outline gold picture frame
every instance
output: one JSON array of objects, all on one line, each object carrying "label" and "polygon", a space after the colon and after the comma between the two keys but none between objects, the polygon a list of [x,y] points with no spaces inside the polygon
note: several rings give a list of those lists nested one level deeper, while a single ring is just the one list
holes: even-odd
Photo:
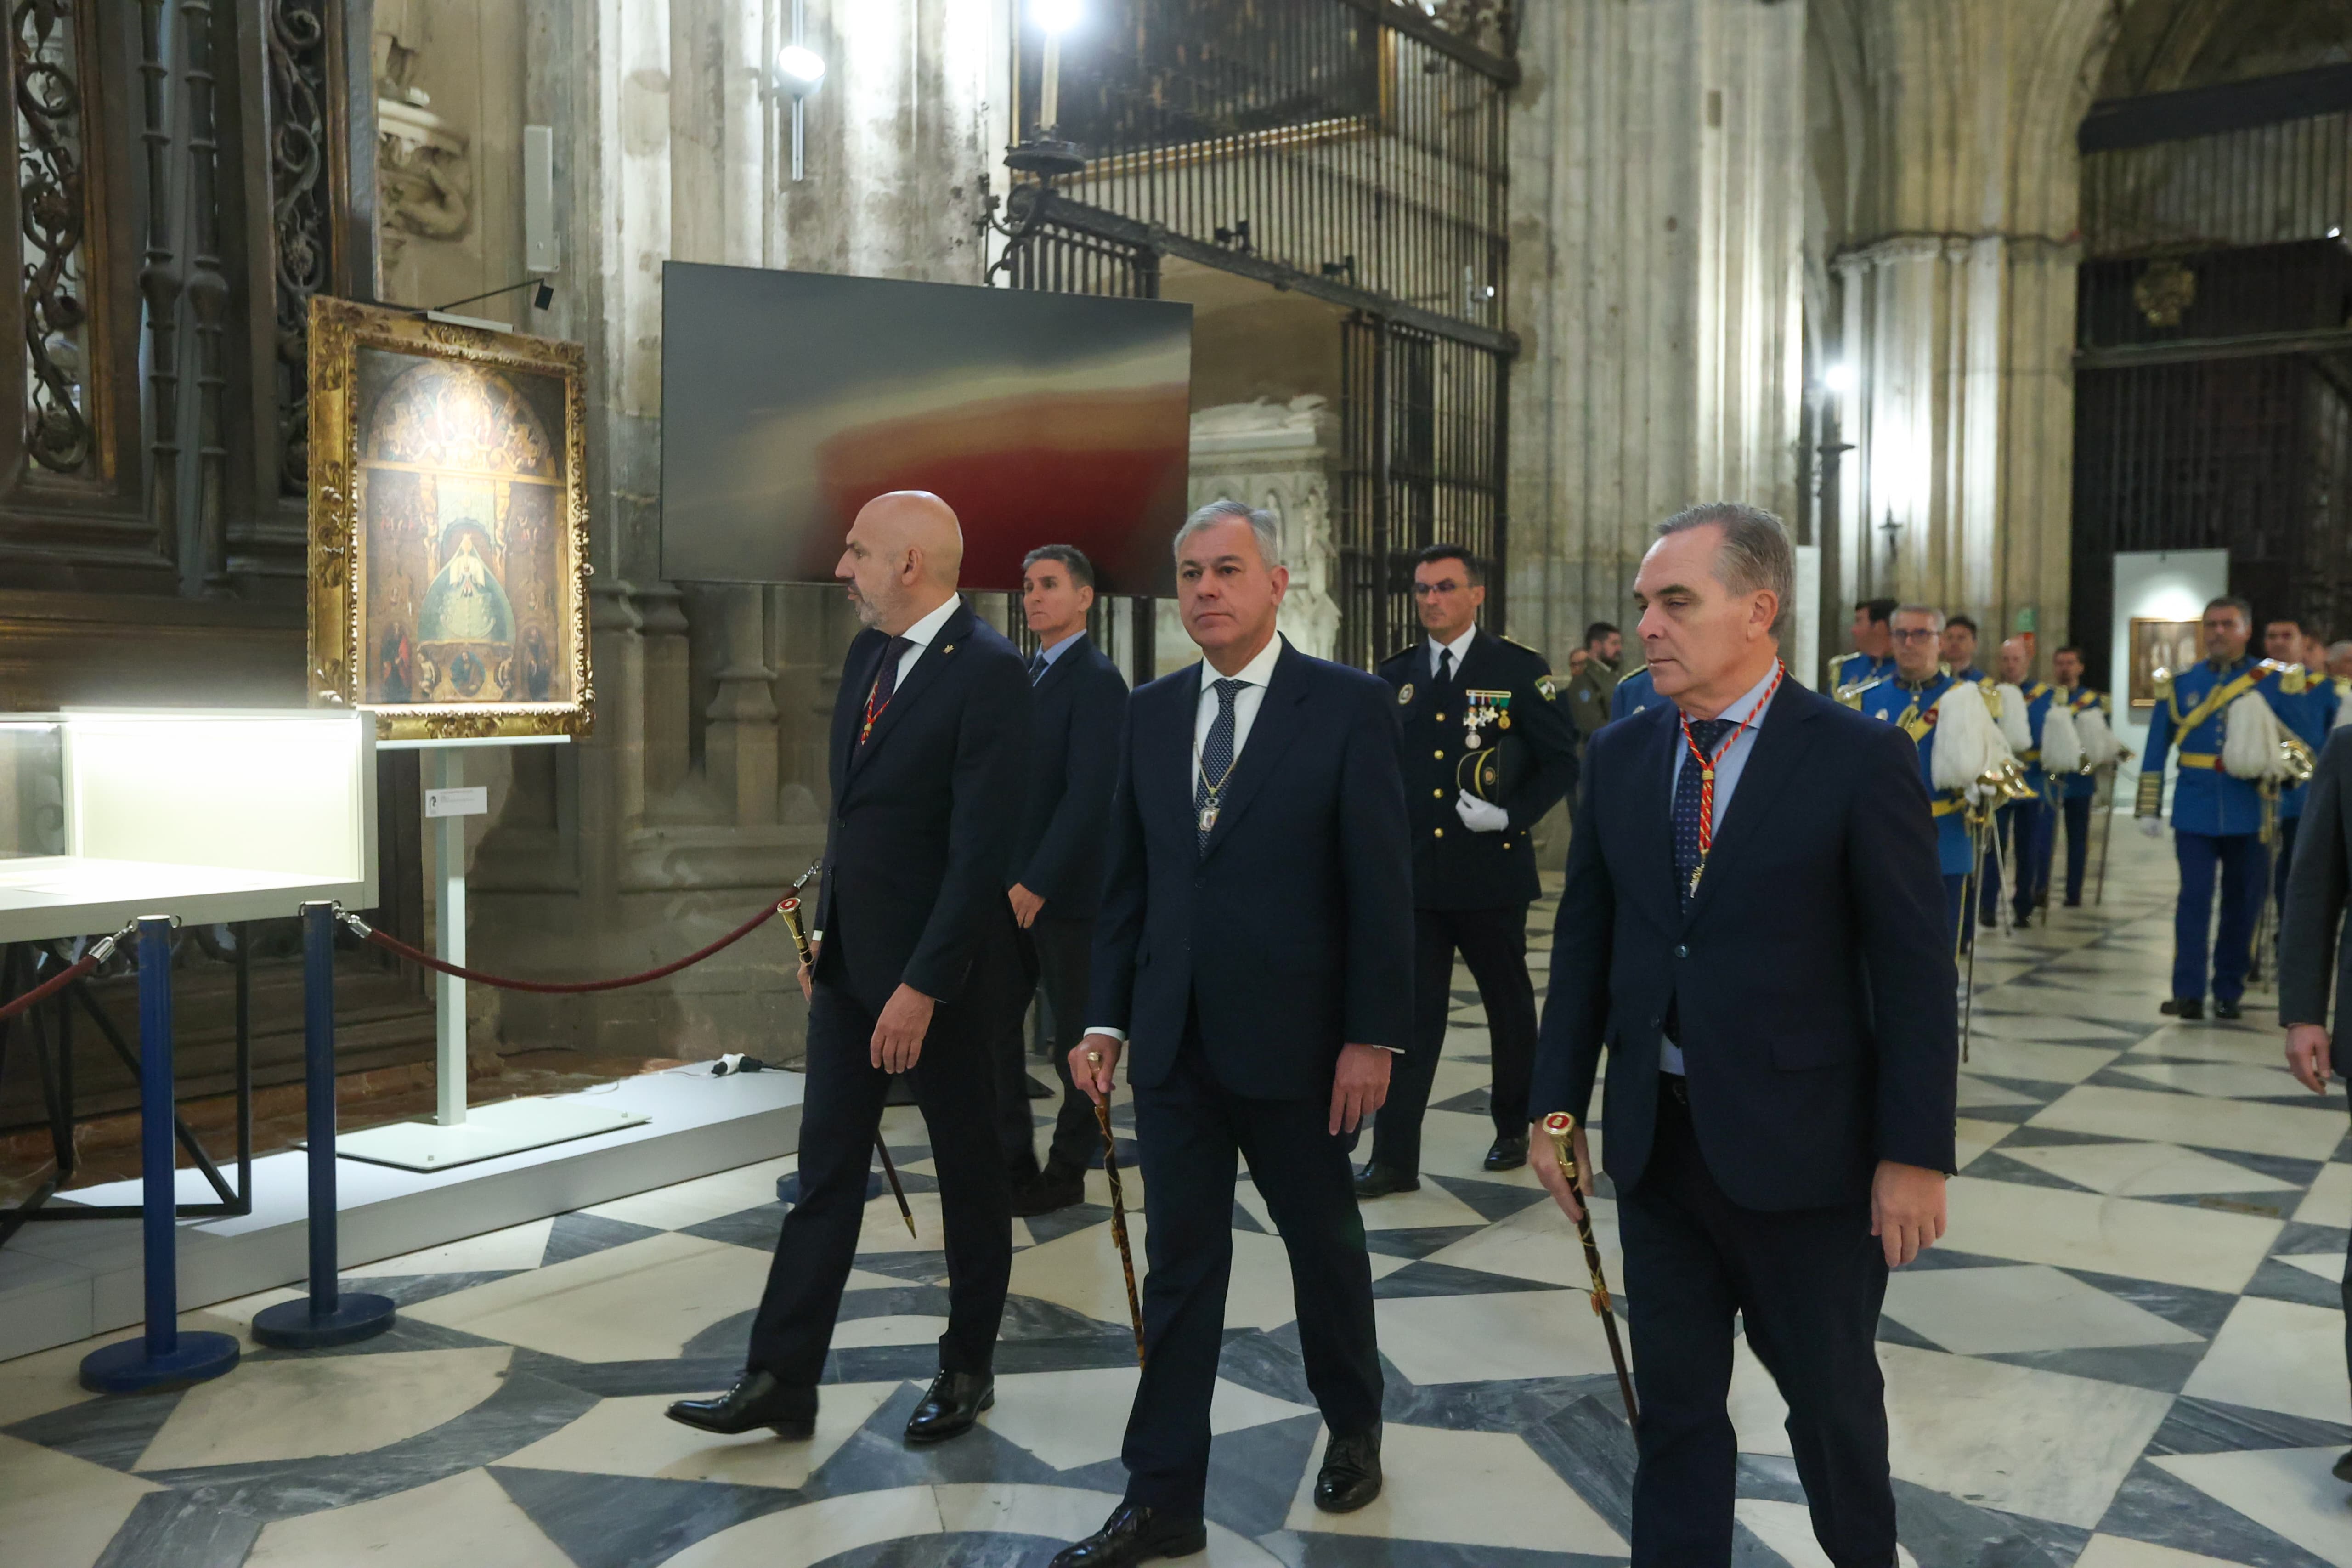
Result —
[{"label": "gold picture frame", "polygon": [[2201,657],[2201,622],[2132,617],[2128,624],[2128,662],[2126,689],[2130,710],[2150,710],[2157,705],[2157,680],[2185,671]]},{"label": "gold picture frame", "polygon": [[585,736],[593,727],[593,691],[587,625],[588,521],[585,484],[584,351],[576,344],[428,320],[416,313],[319,296],[310,300],[309,620],[310,705],[373,710],[379,741]]}]

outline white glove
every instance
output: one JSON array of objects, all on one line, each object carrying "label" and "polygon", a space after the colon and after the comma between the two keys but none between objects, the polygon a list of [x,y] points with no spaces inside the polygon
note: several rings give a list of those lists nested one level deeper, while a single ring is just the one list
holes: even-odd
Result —
[{"label": "white glove", "polygon": [[2162,818],[2152,816],[2140,818],[2141,830],[2146,837],[2152,839],[2161,838],[2164,828]]},{"label": "white glove", "polygon": [[1509,826],[1508,813],[1504,807],[1478,798],[1465,790],[1459,792],[1456,805],[1457,814],[1465,826],[1473,832],[1483,833],[1503,831]]}]

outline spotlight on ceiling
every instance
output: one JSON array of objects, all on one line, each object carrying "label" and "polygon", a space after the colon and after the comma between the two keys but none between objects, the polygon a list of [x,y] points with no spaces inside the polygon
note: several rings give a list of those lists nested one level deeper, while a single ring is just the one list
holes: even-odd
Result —
[{"label": "spotlight on ceiling", "polygon": [[790,89],[798,95],[814,91],[824,78],[827,68],[824,58],[804,45],[793,42],[779,49],[776,60],[777,70]]},{"label": "spotlight on ceiling", "polygon": [[1853,366],[1840,361],[1826,367],[1822,378],[1823,384],[1831,393],[1842,395],[1853,391],[1857,382]]},{"label": "spotlight on ceiling", "polygon": [[1047,35],[1057,36],[1072,29],[1083,19],[1084,8],[1083,0],[1031,0],[1030,12],[1032,19]]}]

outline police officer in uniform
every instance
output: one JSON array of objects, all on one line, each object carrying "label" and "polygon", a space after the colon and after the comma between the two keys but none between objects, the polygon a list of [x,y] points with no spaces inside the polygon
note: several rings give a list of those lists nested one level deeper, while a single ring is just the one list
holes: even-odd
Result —
[{"label": "police officer in uniform", "polygon": [[2221,912],[2210,952],[2210,981],[2216,1018],[2237,1019],[2251,956],[2251,938],[2261,909],[2267,861],[2260,837],[2263,809],[2256,784],[2227,774],[2221,766],[2227,709],[2239,696],[2258,691],[2294,730],[2306,685],[2302,668],[2248,658],[2252,607],[2242,598],[2224,596],[2210,602],[2202,615],[2202,661],[2158,681],[2134,812],[2149,837],[2160,837],[2164,766],[2168,751],[2179,749],[2171,817],[2181,882],[2176,910],[2172,995],[2159,1011],[2184,1019],[2203,1018],[2209,960],[2207,934],[2218,872]]},{"label": "police officer in uniform", "polygon": [[1922,605],[1900,605],[1890,617],[1890,632],[1896,673],[1844,700],[1866,715],[1901,727],[1916,743],[1936,823],[1939,865],[1943,879],[1949,928],[1957,943],[1961,934],[1965,889],[1973,851],[1965,816],[1967,804],[1960,791],[1939,791],[1934,786],[1932,762],[1937,716],[1935,704],[1958,679],[1940,666],[1939,638],[1945,628],[1942,612]]},{"label": "police officer in uniform", "polygon": [[[2068,847],[2063,903],[2067,908],[2080,907],[2086,871],[2093,805],[2097,790],[2096,773],[2078,770],[2059,781],[2059,806]],[[2112,709],[2108,697],[2084,685],[2084,659],[2080,648],[2067,646],[2053,654],[2054,700],[2080,718],[2084,713],[2097,710],[2112,723]],[[2044,884],[2054,847],[2054,833],[2042,850]]]},{"label": "police officer in uniform", "polygon": [[1475,617],[1486,596],[1478,568],[1459,546],[1436,544],[1418,552],[1413,594],[1426,637],[1382,664],[1378,673],[1393,687],[1402,724],[1406,794],[1412,830],[1415,936],[1413,1038],[1376,1120],[1371,1152],[1355,1184],[1360,1198],[1418,1189],[1422,1122],[1446,1032],[1454,953],[1461,952],[1486,1009],[1491,1044],[1490,1111],[1497,1135],[1484,1162],[1490,1172],[1517,1168],[1527,1161],[1529,1079],[1537,1032],[1536,999],[1525,959],[1527,910],[1540,892],[1529,829],[1573,787],[1578,769],[1576,733],[1541,654],[1479,629]]},{"label": "police officer in uniform", "polygon": [[1865,600],[1856,603],[1851,631],[1856,651],[1831,658],[1825,691],[1838,698],[1860,690],[1895,673],[1895,666],[1889,636],[1890,619],[1899,602],[1892,597]]}]

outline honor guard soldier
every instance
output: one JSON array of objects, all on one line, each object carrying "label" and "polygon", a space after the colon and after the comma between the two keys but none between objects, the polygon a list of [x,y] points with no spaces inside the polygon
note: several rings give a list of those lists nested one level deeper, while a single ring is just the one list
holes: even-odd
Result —
[{"label": "honor guard soldier", "polygon": [[1423,1121],[1446,1030],[1454,954],[1458,951],[1475,980],[1488,1018],[1493,1069],[1489,1107],[1496,1135],[1484,1163],[1489,1172],[1520,1167],[1527,1161],[1529,1079],[1537,1031],[1536,999],[1525,959],[1527,910],[1540,893],[1530,828],[1573,787],[1578,769],[1577,736],[1541,654],[1479,629],[1475,618],[1486,595],[1477,567],[1458,546],[1438,544],[1418,553],[1413,592],[1426,637],[1384,663],[1378,672],[1394,689],[1402,729],[1406,794],[1412,828],[1415,940],[1413,1038],[1376,1120],[1371,1152],[1355,1184],[1360,1198],[1418,1189]]},{"label": "honor guard soldier", "polygon": [[[2052,788],[2041,758],[2044,722],[2054,698],[2054,688],[2032,677],[2030,648],[2022,637],[2011,637],[2001,643],[1996,660],[2000,683],[2016,687],[2024,700],[2023,729],[2026,743],[2016,752],[2026,779],[2039,798],[2000,806],[1995,816],[1990,838],[2006,841],[2008,868],[2013,879],[2012,911],[2016,926],[2026,926],[2042,886],[2043,846],[2050,834]],[[1985,925],[1997,924],[1999,902],[2002,893],[1996,842],[1989,841],[1983,866],[1979,916]]]},{"label": "honor guard soldier", "polygon": [[[2098,785],[2095,773],[2077,770],[2058,781],[2060,812],[2068,846],[2063,901],[2065,908],[2080,907],[2086,872],[2093,805]],[[2084,659],[2080,648],[2069,647],[2058,649],[2053,658],[2057,690],[2054,698],[2078,718],[2086,711],[2099,711],[2112,725],[2112,710],[2108,697],[2084,685]],[[2054,833],[2042,854],[2045,867],[2053,857]]]},{"label": "honor guard soldier", "polygon": [[1856,652],[1831,658],[1824,690],[1842,700],[1894,674],[1895,668],[1890,642],[1890,619],[1899,602],[1891,597],[1865,600],[1856,604],[1851,632]]},{"label": "honor guard soldier", "polygon": [[1922,777],[1927,787],[1935,820],[1949,927],[1958,941],[1962,929],[1963,905],[1973,850],[1965,817],[1967,804],[1960,791],[1935,789],[1932,764],[1937,714],[1935,704],[1959,681],[1939,667],[1939,637],[1945,629],[1941,612],[1926,605],[1899,605],[1890,616],[1890,637],[1897,672],[1846,700],[1864,714],[1904,729],[1917,747]]},{"label": "honor guard soldier", "polygon": [[1971,617],[1964,614],[1948,616],[1939,637],[1941,660],[1961,680],[1982,683],[1987,680],[1986,673],[1977,666],[1979,634],[1977,623]]},{"label": "honor guard soldier", "polygon": [[2159,1011],[2184,1019],[2202,1018],[2208,979],[2207,933],[2219,871],[2220,913],[2210,952],[2210,980],[2216,1018],[2237,1019],[2251,956],[2251,941],[2262,903],[2266,866],[2260,837],[2263,809],[2257,784],[2222,771],[2226,709],[2241,696],[2258,691],[2283,718],[2299,710],[2306,684],[2302,668],[2248,658],[2252,609],[2243,599],[2225,595],[2210,602],[2202,615],[2201,637],[2205,658],[2185,671],[2159,678],[2134,811],[2148,837],[2160,837],[2164,766],[2168,751],[2179,751],[2171,818],[2181,881],[2176,910],[2172,994]]},{"label": "honor guard soldier", "polygon": [[[2305,637],[2299,622],[2285,616],[2270,620],[2263,630],[2266,662],[2300,668],[2305,688],[2298,697],[2273,703],[2288,730],[2305,743],[2315,758],[2325,744],[2335,721],[2337,700],[2332,683],[2304,662]],[[2280,788],[2275,807],[2276,837],[2272,855],[2273,897],[2284,910],[2288,875],[2308,786],[2294,784]]]}]

